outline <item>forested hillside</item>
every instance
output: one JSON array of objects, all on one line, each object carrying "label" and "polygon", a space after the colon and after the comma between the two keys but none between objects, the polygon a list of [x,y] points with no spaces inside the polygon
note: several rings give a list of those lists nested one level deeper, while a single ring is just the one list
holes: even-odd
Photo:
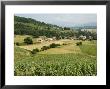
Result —
[{"label": "forested hillside", "polygon": [[36,37],[40,36],[44,36],[44,35],[48,37],[53,37],[54,36],[58,39],[61,35],[62,37],[67,36],[74,36],[74,32],[68,28],[63,28],[56,25],[46,24],[46,23],[34,20],[35,19],[21,17],[15,16],[14,20],[15,22],[14,26],[15,30],[15,34],[18,35],[32,35]]},{"label": "forested hillside", "polygon": [[81,29],[76,31],[76,30],[73,29],[68,27],[62,27],[55,25],[49,24],[47,23],[34,20],[35,19],[21,17],[17,16],[14,16],[14,22],[15,20],[14,25],[14,31],[15,35],[31,35],[35,37],[43,36],[50,37],[56,37],[58,39],[62,38],[63,40],[66,36],[66,38],[73,37],[74,37],[74,36],[78,38],[80,35],[85,35],[88,39],[90,35],[91,37],[92,35],[93,39],[97,39],[96,34],[96,32],[92,33],[88,31],[81,31]]}]

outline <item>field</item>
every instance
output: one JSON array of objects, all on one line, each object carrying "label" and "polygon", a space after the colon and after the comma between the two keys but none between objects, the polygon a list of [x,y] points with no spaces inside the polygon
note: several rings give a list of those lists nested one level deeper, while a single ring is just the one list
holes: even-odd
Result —
[{"label": "field", "polygon": [[[14,69],[14,75],[17,76],[96,76],[97,74],[97,59],[96,61],[97,53],[97,44],[95,40],[89,41],[82,41],[82,45],[78,46],[75,44],[80,41],[78,40],[60,39],[61,40],[52,41],[48,42],[36,43],[36,39],[38,38],[33,38],[34,44],[28,45],[15,46],[14,49]],[[35,54],[31,54],[31,51],[36,48],[41,49],[41,47],[50,45],[52,43],[57,43],[61,45],[55,48],[51,48],[47,50],[41,51]],[[29,36],[27,35],[23,36],[19,35],[15,35],[15,37],[14,41],[22,43],[24,38]],[[67,45],[62,45],[65,44]]]}]

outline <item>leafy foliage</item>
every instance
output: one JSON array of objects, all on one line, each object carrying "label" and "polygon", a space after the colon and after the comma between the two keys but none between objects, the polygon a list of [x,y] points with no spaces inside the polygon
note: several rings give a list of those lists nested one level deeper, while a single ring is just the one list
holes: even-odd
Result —
[{"label": "leafy foliage", "polygon": [[96,68],[97,68],[96,66],[96,62],[95,57],[87,56],[86,54],[86,56],[79,54],[59,54],[47,55],[43,54],[41,55],[37,55],[33,57],[24,58],[22,61],[17,61],[15,65],[16,65],[15,68],[15,76],[95,76],[97,71]]},{"label": "leafy foliage", "polygon": [[31,38],[29,37],[28,37],[24,39],[24,43],[29,44],[33,44],[33,42]]},{"label": "leafy foliage", "polygon": [[46,50],[50,48],[49,46],[44,46],[41,48],[41,52],[42,51]]},{"label": "leafy foliage", "polygon": [[58,44],[52,43],[51,45],[50,43],[50,48],[54,48],[58,46],[60,46],[60,44]]},{"label": "leafy foliage", "polygon": [[40,51],[39,50],[37,47],[36,49],[34,49],[30,52],[33,54],[35,54]]},{"label": "leafy foliage", "polygon": [[76,44],[77,46],[82,45],[82,42],[77,42]]},{"label": "leafy foliage", "polygon": [[18,42],[14,43],[18,46],[20,46],[20,43]]}]

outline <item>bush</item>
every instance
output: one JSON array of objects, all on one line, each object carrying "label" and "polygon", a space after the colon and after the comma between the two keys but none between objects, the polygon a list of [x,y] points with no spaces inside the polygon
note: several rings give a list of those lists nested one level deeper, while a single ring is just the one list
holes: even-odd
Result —
[{"label": "bush", "polygon": [[56,44],[56,46],[60,46],[60,44]]},{"label": "bush", "polygon": [[76,44],[77,46],[82,45],[82,42],[77,42]]},{"label": "bush", "polygon": [[14,44],[18,46],[22,46],[27,44],[25,43],[15,42]]},{"label": "bush", "polygon": [[51,45],[50,43],[50,48],[54,48],[58,46],[60,46],[60,44],[58,44],[52,43]]},{"label": "bush", "polygon": [[39,50],[37,47],[36,49],[34,49],[30,52],[33,54],[35,54],[40,51]]},{"label": "bush", "polygon": [[63,43],[63,45],[68,45],[65,43]]},{"label": "bush", "polygon": [[18,42],[14,43],[18,46],[20,46],[20,43]]},{"label": "bush", "polygon": [[43,46],[41,49],[42,51],[46,50],[50,48],[49,46]]},{"label": "bush", "polygon": [[32,38],[28,37],[24,39],[24,43],[29,44],[33,44]]}]

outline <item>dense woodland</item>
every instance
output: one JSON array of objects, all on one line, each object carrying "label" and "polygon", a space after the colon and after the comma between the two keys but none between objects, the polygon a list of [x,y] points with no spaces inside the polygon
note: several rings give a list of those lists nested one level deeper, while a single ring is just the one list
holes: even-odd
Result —
[{"label": "dense woodland", "polygon": [[82,35],[87,37],[88,39],[90,35],[91,36],[92,36],[94,41],[95,40],[97,39],[97,33],[95,32],[85,31],[81,31],[81,29],[77,30],[76,30],[72,28],[66,27],[62,27],[55,25],[49,24],[47,23],[34,20],[35,19],[21,17],[17,16],[14,16],[14,22],[15,20],[14,25],[14,34],[17,35],[32,35],[34,37],[44,36],[49,37],[56,37],[58,39],[62,39],[60,38],[64,39],[65,37],[67,38],[71,37],[75,37],[80,38],[78,37]]}]

